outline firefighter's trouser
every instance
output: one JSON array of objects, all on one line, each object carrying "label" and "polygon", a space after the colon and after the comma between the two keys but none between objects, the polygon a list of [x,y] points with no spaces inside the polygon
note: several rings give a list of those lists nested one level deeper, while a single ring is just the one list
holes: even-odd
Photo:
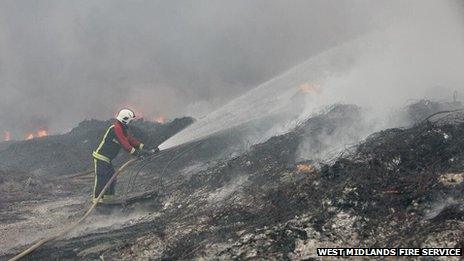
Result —
[{"label": "firefighter's trouser", "polygon": [[[93,198],[96,199],[101,192],[106,184],[111,178],[115,172],[114,168],[112,164],[104,161],[102,160],[94,159],[95,171],[95,175],[94,194]],[[109,186],[104,194],[103,198],[105,198],[105,196],[110,196],[114,195],[115,192],[116,178]]]}]

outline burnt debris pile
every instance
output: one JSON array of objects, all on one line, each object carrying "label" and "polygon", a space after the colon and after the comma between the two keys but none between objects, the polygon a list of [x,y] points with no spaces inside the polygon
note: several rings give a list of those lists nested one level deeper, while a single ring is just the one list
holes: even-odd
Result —
[{"label": "burnt debris pile", "polygon": [[141,163],[134,167],[127,179],[138,173],[135,190],[139,192],[150,191],[143,199],[114,212],[111,220],[121,219],[134,212],[142,215],[116,228],[111,226],[89,231],[48,244],[32,254],[32,258],[128,259],[144,258],[184,260],[193,258],[218,259],[304,259],[315,255],[317,247],[395,247],[399,246],[436,247],[463,246],[464,216],[463,202],[464,154],[464,114],[458,111],[440,114],[405,129],[389,129],[374,133],[366,138],[365,131],[371,127],[364,119],[362,109],[352,105],[335,105],[320,113],[309,118],[291,131],[250,147],[244,152],[228,154],[224,152],[236,140],[230,132],[222,133],[202,141],[197,141],[171,150],[139,171]]},{"label": "burnt debris pile", "polygon": [[[0,151],[0,168],[7,170],[19,170],[36,174],[48,174],[55,175],[75,173],[91,169],[91,151],[95,149],[106,129],[113,121],[86,120],[82,122],[68,133],[60,135],[55,135],[23,141],[11,142]],[[164,124],[141,120],[135,121],[131,128],[133,135],[148,141],[150,144],[157,145],[193,122],[193,118],[180,118]]]},{"label": "burnt debris pile", "polygon": [[430,116],[435,114],[435,113],[451,111],[459,110],[463,109],[462,102],[458,101],[455,96],[455,100],[451,102],[440,102],[424,99],[417,101],[413,102],[407,106],[406,105],[405,111],[400,114],[402,118],[405,123],[413,123],[417,124],[422,122]]},{"label": "burnt debris pile", "polygon": [[[331,203],[322,209],[323,215],[336,214],[342,211],[356,218],[355,226],[357,236],[372,244],[395,246],[399,245],[432,246],[450,247],[455,246],[463,235],[455,232],[458,227],[462,227],[462,218],[463,189],[462,185],[464,148],[464,124],[460,122],[441,124],[427,121],[408,129],[393,129],[382,131],[371,136],[357,148],[353,154],[340,158],[332,165],[323,167],[320,172],[320,185],[327,189],[331,188],[330,193],[326,193],[324,201]],[[331,213],[331,207],[338,210]],[[320,218],[322,229],[324,221]]]}]

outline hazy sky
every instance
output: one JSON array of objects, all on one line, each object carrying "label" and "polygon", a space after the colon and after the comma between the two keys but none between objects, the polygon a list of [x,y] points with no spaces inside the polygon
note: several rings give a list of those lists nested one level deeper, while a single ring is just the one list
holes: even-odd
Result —
[{"label": "hazy sky", "polygon": [[57,132],[67,130],[86,118],[106,119],[112,117],[117,109],[124,106],[132,106],[146,118],[152,118],[158,115],[173,117],[181,115],[199,115],[226,102],[247,90],[321,51],[393,20],[400,9],[389,1],[348,0],[276,1],[271,0],[187,1],[90,0],[86,1],[46,0],[6,0],[0,2],[0,109],[1,131],[11,131],[14,137],[19,138],[32,129],[42,126]]}]

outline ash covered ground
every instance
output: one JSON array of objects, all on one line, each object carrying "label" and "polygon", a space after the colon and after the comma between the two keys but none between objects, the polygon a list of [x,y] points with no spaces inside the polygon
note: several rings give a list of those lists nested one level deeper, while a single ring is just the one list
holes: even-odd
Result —
[{"label": "ash covered ground", "polygon": [[[132,201],[116,210],[109,216],[96,213],[77,229],[61,239],[48,243],[30,255],[30,259],[91,260],[130,260],[147,258],[172,260],[205,259],[296,260],[314,257],[318,247],[464,247],[463,191],[464,161],[464,112],[451,110],[460,108],[460,104],[445,104],[423,100],[403,109],[401,119],[408,127],[382,130],[374,133],[365,133],[371,126],[365,119],[363,110],[355,105],[334,105],[302,122],[288,132],[257,144],[243,139],[244,133],[252,131],[252,127],[243,125],[164,152],[157,159],[137,163],[120,177],[117,190],[120,195],[140,195]],[[72,176],[91,169],[90,151],[99,139],[94,134],[103,131],[109,122],[85,121],[68,134],[5,144],[0,147],[1,230],[0,255],[4,258],[10,257],[38,239],[51,235],[82,215],[89,206],[93,175]],[[190,124],[192,118],[182,118],[163,125],[140,121],[132,128],[135,135],[154,144],[158,144]],[[451,111],[435,115],[426,120],[428,116],[443,110]],[[128,158],[123,156],[115,164],[120,164]]]}]

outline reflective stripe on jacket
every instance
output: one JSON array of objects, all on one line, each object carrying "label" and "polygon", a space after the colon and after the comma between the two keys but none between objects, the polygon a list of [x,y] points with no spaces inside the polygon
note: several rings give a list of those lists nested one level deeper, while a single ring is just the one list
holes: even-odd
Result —
[{"label": "reflective stripe on jacket", "polygon": [[138,149],[143,148],[143,144],[127,132],[127,126],[116,120],[106,131],[99,145],[96,150],[92,154],[94,158],[107,162],[111,162],[117,155],[122,147],[128,153],[132,154]]}]

